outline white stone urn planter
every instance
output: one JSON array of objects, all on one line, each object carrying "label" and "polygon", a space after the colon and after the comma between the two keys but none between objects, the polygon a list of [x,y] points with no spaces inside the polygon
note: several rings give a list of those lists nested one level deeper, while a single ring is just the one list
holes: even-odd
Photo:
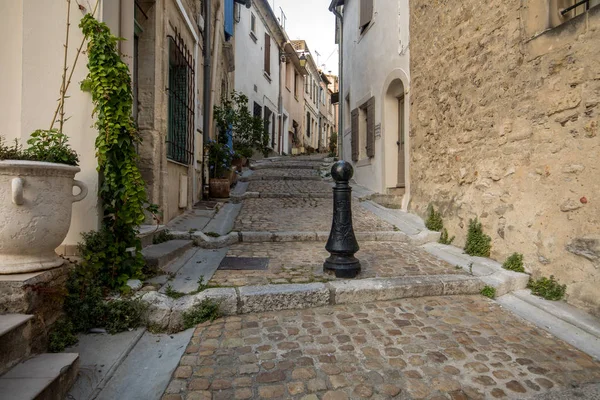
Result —
[{"label": "white stone urn planter", "polygon": [[[56,255],[55,250],[65,239],[70,226],[73,202],[80,201],[86,197],[88,191],[85,183],[73,179],[81,169],[77,167],[55,163],[13,160],[0,161],[0,274],[14,274],[46,270],[62,265],[64,260]],[[80,187],[80,194],[73,195],[73,186]]]}]

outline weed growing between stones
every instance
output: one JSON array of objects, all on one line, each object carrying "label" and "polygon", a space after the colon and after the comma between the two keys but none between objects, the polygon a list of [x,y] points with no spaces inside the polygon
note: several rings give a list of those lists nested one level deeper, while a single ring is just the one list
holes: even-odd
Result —
[{"label": "weed growing between stones", "polygon": [[194,327],[199,324],[208,321],[213,321],[221,316],[220,305],[216,300],[206,298],[199,302],[198,302],[188,311],[183,313],[184,328],[187,329]]},{"label": "weed growing between stones", "polygon": [[455,238],[455,236],[452,236],[450,239],[448,232],[446,228],[443,228],[440,236],[439,243],[447,245],[451,245]]},{"label": "weed growing between stones", "polygon": [[175,239],[174,235],[170,233],[169,229],[164,229],[155,236],[153,238],[153,244],[160,244]]},{"label": "weed growing between stones", "polygon": [[215,232],[209,232],[205,233],[205,235],[210,237],[217,238],[221,236],[221,235]]},{"label": "weed growing between stones", "polygon": [[434,209],[433,205],[430,204],[428,208],[428,217],[425,223],[428,230],[441,232],[439,243],[449,245],[455,240],[455,236],[449,237],[449,234],[447,230],[443,225],[443,220],[441,214]]},{"label": "weed growing between stones", "polygon": [[186,295],[185,293],[179,292],[173,289],[171,285],[169,284],[168,284],[165,291],[165,295],[169,297],[174,299],[178,299]]},{"label": "weed growing between stones", "polygon": [[556,301],[563,299],[566,292],[566,285],[562,285],[557,281],[553,275],[551,275],[550,278],[542,277],[536,280],[530,279],[527,287],[531,290],[533,294],[541,297],[547,300],[551,300]]},{"label": "weed growing between stones", "polygon": [[482,225],[476,217],[475,219],[470,219],[469,224],[468,233],[466,243],[464,249],[465,253],[472,256],[489,257],[491,250],[491,237],[483,233]]},{"label": "weed growing between stones", "polygon": [[515,252],[510,256],[509,256],[503,264],[503,268],[509,270],[517,272],[525,273],[525,270],[523,266],[523,255]]},{"label": "weed growing between stones", "polygon": [[426,221],[425,222],[426,228],[432,231],[441,231],[443,228],[443,221],[440,213],[436,211],[435,210],[433,206],[434,205],[429,205],[428,210],[428,217]]},{"label": "weed growing between stones", "polygon": [[496,296],[496,289],[493,287],[486,285],[480,292],[480,294],[491,299],[494,299]]},{"label": "weed growing between stones", "polygon": [[74,332],[72,323],[66,319],[62,319],[54,323],[52,330],[49,335],[49,341],[48,350],[51,352],[59,352],[63,351],[67,347],[75,345],[78,341],[78,340]]}]

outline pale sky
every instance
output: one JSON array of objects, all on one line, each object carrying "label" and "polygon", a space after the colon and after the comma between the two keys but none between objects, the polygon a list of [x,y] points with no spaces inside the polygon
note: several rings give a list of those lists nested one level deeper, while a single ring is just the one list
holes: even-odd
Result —
[{"label": "pale sky", "polygon": [[[328,10],[330,4],[330,0],[268,0],[276,15],[279,19],[281,15],[280,7],[284,11],[286,18],[285,28],[291,41],[301,39],[306,40],[316,62],[318,58],[318,66],[325,71],[332,71],[332,73],[337,75],[338,71],[338,55],[337,46],[335,43],[335,15]],[[326,65],[324,68],[322,64]],[[318,52],[319,56],[315,53]]]}]

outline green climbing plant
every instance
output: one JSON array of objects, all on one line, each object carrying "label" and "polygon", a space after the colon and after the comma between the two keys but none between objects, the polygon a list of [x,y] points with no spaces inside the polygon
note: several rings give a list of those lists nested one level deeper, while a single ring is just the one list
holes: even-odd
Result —
[{"label": "green climbing plant", "polygon": [[95,142],[98,170],[101,175],[99,192],[104,208],[102,235],[106,242],[101,259],[95,259],[96,263],[102,264],[107,273],[106,284],[112,288],[123,287],[128,279],[142,276],[143,260],[141,254],[141,244],[137,236],[137,227],[145,220],[144,205],[147,201],[145,185],[137,165],[136,143],[141,141],[132,117],[132,104],[133,100],[130,73],[127,65],[122,61],[117,49],[119,38],[111,34],[107,24],[98,22],[92,15],[87,14],[82,19],[79,25],[87,39],[88,74],[81,87],[89,90],[92,96],[98,134]]}]

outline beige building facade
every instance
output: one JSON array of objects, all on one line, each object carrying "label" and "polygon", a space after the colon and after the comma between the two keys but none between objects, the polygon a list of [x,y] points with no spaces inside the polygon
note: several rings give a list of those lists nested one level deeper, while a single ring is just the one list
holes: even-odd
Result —
[{"label": "beige building facade", "polygon": [[[115,35],[125,39],[119,43],[119,50],[131,70],[134,100],[133,116],[137,121],[142,141],[138,149],[140,169],[145,180],[150,201],[159,205],[162,213],[161,222],[167,222],[193,205],[201,196],[202,149],[203,61],[202,31],[204,18],[200,0],[99,0],[95,17],[107,24]],[[0,121],[0,133],[8,142],[18,138],[23,144],[35,129],[48,129],[56,106],[60,86],[67,13],[66,2],[61,0],[39,1],[0,0],[0,58],[2,67],[0,101],[4,114]],[[74,72],[65,108],[68,119],[64,129],[71,145],[79,154],[81,171],[76,178],[87,184],[90,193],[83,201],[74,204],[70,231],[59,251],[68,254],[74,252],[83,232],[98,229],[102,211],[97,194],[99,181],[94,144],[97,132],[93,127],[91,95],[78,87],[87,74],[86,57],[82,54]],[[219,101],[222,93],[232,87],[233,51],[223,32],[224,0],[215,0],[212,4],[210,51],[214,61],[211,71],[211,101]],[[70,66],[83,37],[78,24],[84,13],[93,11],[95,1],[80,2],[86,9],[81,11],[77,2],[72,0],[68,62]]]},{"label": "beige building facade", "polygon": [[411,68],[410,109],[410,179],[412,183],[410,210],[424,216],[430,203],[442,212],[445,225],[459,246],[464,245],[469,219],[478,217],[492,240],[492,258],[502,261],[515,251],[524,254],[525,269],[535,277],[553,275],[567,286],[568,301],[600,316],[600,187],[598,178],[600,143],[600,7],[595,0],[570,10],[573,1],[514,0],[486,2],[468,0],[456,4],[447,2],[410,3]]}]

